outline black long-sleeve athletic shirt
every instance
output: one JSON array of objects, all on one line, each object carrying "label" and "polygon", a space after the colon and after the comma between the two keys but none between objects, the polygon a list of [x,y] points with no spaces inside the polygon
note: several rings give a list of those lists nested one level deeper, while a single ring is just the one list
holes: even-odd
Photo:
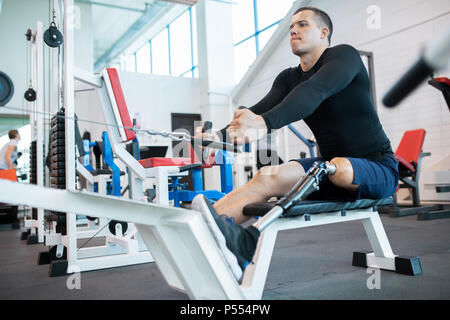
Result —
[{"label": "black long-sleeve athletic shirt", "polygon": [[277,76],[269,93],[260,101],[249,109],[254,113],[262,116],[266,123],[269,133],[274,129],[280,128],[293,122],[303,119],[312,131],[317,141],[322,157],[328,161],[335,157],[349,157],[364,158],[376,161],[393,154],[390,142],[383,129],[371,99],[370,81],[364,65],[357,50],[350,45],[339,45],[331,48],[327,48],[314,66],[308,72],[303,72],[300,66],[284,70]]}]

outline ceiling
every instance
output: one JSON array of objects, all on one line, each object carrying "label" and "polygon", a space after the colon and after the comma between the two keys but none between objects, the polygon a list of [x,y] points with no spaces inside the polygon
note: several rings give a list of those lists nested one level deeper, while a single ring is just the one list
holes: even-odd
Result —
[{"label": "ceiling", "polygon": [[94,46],[94,71],[101,69],[109,61],[113,60],[131,45],[136,46],[136,42],[148,40],[141,37],[148,36],[148,29],[152,28],[156,30],[162,29],[167,22],[167,15],[172,16],[177,15],[186,9],[188,5],[194,4],[199,0],[163,0],[159,1],[153,0],[75,0],[75,3],[91,4],[92,27]]}]

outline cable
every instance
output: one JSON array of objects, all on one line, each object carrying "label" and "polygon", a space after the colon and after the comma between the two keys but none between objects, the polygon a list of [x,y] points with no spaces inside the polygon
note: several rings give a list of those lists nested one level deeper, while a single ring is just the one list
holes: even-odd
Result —
[{"label": "cable", "polygon": [[90,241],[98,234],[106,227],[109,226],[109,225],[112,220],[109,221],[109,222],[96,233],[85,242],[78,248],[77,247],[77,252],[82,248]]}]

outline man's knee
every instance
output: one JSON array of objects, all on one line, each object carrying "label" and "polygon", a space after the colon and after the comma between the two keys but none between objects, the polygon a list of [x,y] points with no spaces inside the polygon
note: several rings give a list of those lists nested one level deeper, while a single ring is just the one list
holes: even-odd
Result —
[{"label": "man's knee", "polygon": [[298,180],[302,176],[305,174],[303,167],[297,162],[294,161],[275,166],[267,166],[260,169],[256,174],[252,181],[252,182],[259,186],[259,189],[263,192],[265,196],[276,196],[283,195],[289,191]]},{"label": "man's knee", "polygon": [[274,184],[275,184],[278,179],[278,175],[280,168],[280,166],[265,166],[258,170],[254,178],[255,182],[258,182],[265,185],[270,186]]},{"label": "man's knee", "polygon": [[353,184],[354,173],[352,163],[346,158],[342,158],[336,157],[329,162],[336,166],[336,174],[329,176],[329,180],[334,184],[339,187],[352,190],[356,190],[359,186]]}]

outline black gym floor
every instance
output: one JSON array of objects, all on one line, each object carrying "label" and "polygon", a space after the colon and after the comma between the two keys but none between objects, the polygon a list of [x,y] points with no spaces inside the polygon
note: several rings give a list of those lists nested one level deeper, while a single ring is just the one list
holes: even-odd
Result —
[{"label": "black gym floor", "polygon": [[[402,275],[387,271],[380,271],[380,289],[368,289],[367,283],[372,274],[367,273],[365,269],[351,266],[352,251],[371,249],[360,221],[279,232],[264,292],[263,299],[347,299],[351,300],[366,299],[450,299],[450,219],[423,221],[416,220],[416,216],[393,218],[382,216],[382,220],[395,254],[410,256],[420,256],[424,274],[414,277]],[[43,245],[29,245],[20,240],[21,230],[0,231],[0,299],[188,299],[186,295],[168,287],[164,279],[154,263],[81,273],[81,290],[68,290],[66,284],[68,277],[48,278],[48,265],[37,266],[38,252],[45,250]]]}]

